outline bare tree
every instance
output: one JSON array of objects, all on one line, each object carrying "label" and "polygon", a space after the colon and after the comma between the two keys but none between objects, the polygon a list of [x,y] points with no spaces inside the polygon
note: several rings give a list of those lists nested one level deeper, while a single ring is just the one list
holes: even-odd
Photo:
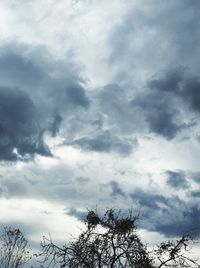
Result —
[{"label": "bare tree", "polygon": [[171,240],[171,241],[164,242],[157,246],[157,247],[158,248],[153,251],[154,257],[158,265],[156,267],[160,268],[163,267],[172,267],[189,268],[196,267],[194,268],[200,267],[200,264],[198,264],[197,260],[192,259],[190,256],[191,245],[190,245],[193,240],[191,236],[188,234],[183,234],[181,238],[180,239],[175,241]]},{"label": "bare tree", "polygon": [[95,268],[93,267],[102,268],[121,268],[136,267],[138,268],[143,267],[150,268],[152,267],[151,262],[146,251],[146,247],[142,243],[136,233],[136,225],[135,225],[137,218],[130,212],[128,216],[123,217],[120,212],[116,212],[111,209],[106,211],[105,215],[103,217],[99,217],[96,212],[90,211],[87,216],[86,223],[86,230],[81,233],[77,240],[61,247],[54,244],[51,239],[44,238],[42,245],[42,255],[45,256],[42,264],[48,267],[53,267],[57,265],[61,267],[68,267],[73,268],[77,267],[86,268]]},{"label": "bare tree", "polygon": [[23,266],[31,257],[30,256],[29,248],[27,239],[24,236],[22,232],[18,229],[17,229],[10,227],[5,227],[1,236],[0,237],[0,268],[19,268]]},{"label": "bare tree", "polygon": [[95,211],[90,211],[87,216],[86,223],[86,228],[76,240],[60,247],[54,243],[51,238],[44,238],[41,244],[42,248],[41,256],[43,257],[42,263],[42,267],[49,267],[87,268],[145,268],[178,267],[183,268],[200,267],[200,266],[196,261],[189,258],[188,252],[191,239],[188,235],[183,235],[178,241],[168,241],[157,246],[157,248],[152,251],[147,251],[147,246],[142,243],[137,233],[136,222],[139,216],[133,216],[131,210],[127,216],[122,216],[121,212],[115,212],[112,208],[106,211],[103,217],[100,217]]}]

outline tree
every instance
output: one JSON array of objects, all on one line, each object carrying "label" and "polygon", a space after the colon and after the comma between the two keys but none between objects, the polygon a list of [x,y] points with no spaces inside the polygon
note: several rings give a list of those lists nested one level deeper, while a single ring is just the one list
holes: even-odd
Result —
[{"label": "tree", "polygon": [[62,267],[68,267],[72,268],[79,267],[83,268],[104,267],[116,268],[117,267],[142,267],[151,268],[151,261],[148,257],[145,246],[141,242],[135,231],[136,227],[135,223],[138,217],[133,216],[131,211],[127,217],[122,217],[120,212],[116,212],[110,208],[103,217],[99,217],[94,211],[90,211],[87,216],[86,223],[86,230],[81,233],[77,240],[61,247],[54,244],[51,239],[44,238],[42,245],[42,255],[45,256],[44,263],[46,263],[48,267],[57,265],[58,264]]},{"label": "tree", "polygon": [[155,266],[159,268],[164,267],[177,267],[184,268],[200,267],[200,264],[196,263],[198,262],[189,257],[190,242],[194,239],[188,234],[183,234],[181,238],[179,240],[173,241],[174,240],[161,243],[153,252],[154,256],[154,260],[156,255],[157,264],[159,265]]},{"label": "tree", "polygon": [[169,241],[162,244],[152,251],[147,251],[147,246],[142,243],[137,233],[136,222],[139,216],[133,216],[131,210],[127,216],[122,216],[120,211],[117,212],[112,209],[106,210],[106,212],[102,218],[95,211],[89,211],[86,220],[86,228],[76,240],[60,247],[54,243],[51,238],[44,238],[41,244],[42,248],[41,257],[43,255],[42,266],[53,267],[58,266],[72,268],[131,268],[151,268],[155,267],[159,268],[164,267],[200,267],[197,262],[191,259],[185,254],[184,250],[187,251],[190,238],[189,236],[185,235],[178,241]]},{"label": "tree", "polygon": [[24,236],[22,232],[18,229],[17,229],[10,227],[5,227],[3,230],[2,234],[0,237],[0,268],[19,268],[23,266],[31,257],[30,256],[29,248],[27,239]]}]

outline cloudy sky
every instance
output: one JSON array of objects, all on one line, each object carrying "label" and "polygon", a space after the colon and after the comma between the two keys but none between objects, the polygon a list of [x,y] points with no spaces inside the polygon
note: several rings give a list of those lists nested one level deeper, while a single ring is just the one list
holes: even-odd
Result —
[{"label": "cloudy sky", "polygon": [[71,234],[76,234],[82,225],[81,221],[87,209],[96,208],[101,211],[109,207],[133,210],[140,213],[139,227],[142,235],[148,241],[155,242],[162,238],[176,237],[188,229],[200,235],[200,169],[199,165],[200,153],[200,57],[200,1],[196,0],[99,0],[0,0],[0,189],[1,225],[19,226],[34,244],[38,243],[42,236],[50,232],[55,240],[61,241]]}]

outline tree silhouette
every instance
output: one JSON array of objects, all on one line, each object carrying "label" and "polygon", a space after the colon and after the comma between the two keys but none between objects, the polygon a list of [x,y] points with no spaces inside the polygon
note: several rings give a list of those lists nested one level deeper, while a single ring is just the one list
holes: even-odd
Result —
[{"label": "tree silhouette", "polygon": [[134,268],[151,268],[155,267],[159,268],[164,267],[200,267],[197,262],[189,258],[185,252],[187,252],[189,243],[191,239],[188,235],[183,235],[181,239],[177,241],[169,241],[161,244],[155,249],[151,251],[147,251],[147,246],[142,243],[137,233],[136,222],[139,216],[133,216],[133,213],[130,211],[127,216],[123,216],[120,211],[114,211],[113,209],[109,209],[101,218],[95,211],[89,211],[85,222],[86,226],[85,230],[81,234],[75,241],[61,246],[56,245],[51,238],[44,237],[41,244],[42,248],[41,256],[43,257],[42,262],[42,267],[56,267],[54,266],[73,268]]},{"label": "tree silhouette", "polygon": [[196,263],[198,262],[189,257],[190,247],[190,243],[193,239],[192,238],[189,234],[183,234],[181,238],[179,240],[173,241],[169,241],[161,243],[154,251],[153,253],[154,255],[154,259],[156,259],[158,264],[156,267],[160,268],[163,267],[177,267],[184,268],[200,267],[200,264]]},{"label": "tree silhouette", "polygon": [[5,227],[0,237],[0,268],[19,268],[23,266],[31,257],[30,256],[28,242],[21,231],[17,229],[10,227]]},{"label": "tree silhouette", "polygon": [[127,217],[122,217],[120,212],[116,212],[111,209],[106,211],[105,215],[103,217],[99,217],[96,212],[90,211],[87,216],[86,223],[86,230],[81,233],[77,240],[61,247],[54,244],[51,239],[44,238],[42,245],[42,254],[45,258],[43,264],[45,264],[49,267],[57,265],[61,267],[68,267],[73,268],[77,267],[88,268],[99,267],[97,268],[108,267],[112,268],[121,267],[144,267],[148,268],[152,267],[151,262],[146,251],[146,247],[141,242],[136,233],[136,228],[135,224],[137,217],[133,216],[131,211]]}]

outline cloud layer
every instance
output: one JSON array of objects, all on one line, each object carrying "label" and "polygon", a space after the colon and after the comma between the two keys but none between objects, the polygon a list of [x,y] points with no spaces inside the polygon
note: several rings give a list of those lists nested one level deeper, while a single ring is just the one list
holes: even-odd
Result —
[{"label": "cloud layer", "polygon": [[[58,2],[33,0],[23,4],[19,1],[4,2],[0,8],[0,29],[2,33],[0,51],[0,198],[1,206],[7,208],[2,217],[3,222],[23,223],[25,230],[30,226],[30,235],[36,232],[24,218],[23,204],[34,204],[32,219],[34,223],[39,214],[46,223],[51,217],[51,222],[78,220],[82,221],[87,209],[98,207],[101,212],[110,206],[123,209],[133,208],[135,212],[141,212],[140,227],[171,237],[178,235],[183,231],[194,230],[199,235],[199,230],[196,224],[199,220],[199,180],[200,112],[200,79],[199,74],[200,62],[199,1],[182,0],[161,2],[152,0],[150,6],[148,1],[78,1],[62,0]],[[58,240],[63,238],[64,228],[56,232],[56,222],[52,228],[58,236]],[[13,213],[12,204],[18,204],[20,217]]]}]

